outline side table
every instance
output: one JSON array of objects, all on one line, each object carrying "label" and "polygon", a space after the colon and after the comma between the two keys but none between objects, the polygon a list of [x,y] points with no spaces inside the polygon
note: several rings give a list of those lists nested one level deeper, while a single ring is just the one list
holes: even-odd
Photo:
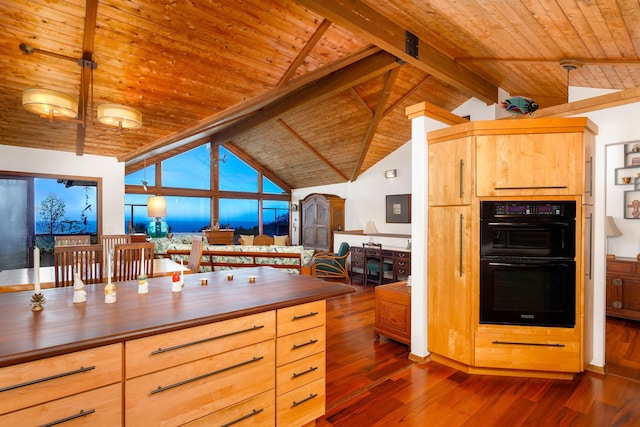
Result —
[{"label": "side table", "polygon": [[410,345],[411,337],[411,287],[406,285],[406,280],[385,285],[380,285],[375,288],[375,323],[374,330],[375,338],[378,339],[382,335],[400,342]]}]

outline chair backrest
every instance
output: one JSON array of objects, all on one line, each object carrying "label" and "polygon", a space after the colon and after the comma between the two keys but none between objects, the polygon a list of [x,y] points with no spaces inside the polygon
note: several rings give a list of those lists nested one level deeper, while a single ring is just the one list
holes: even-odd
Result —
[{"label": "chair backrest", "polygon": [[108,270],[106,269],[111,269],[111,274],[113,274],[112,265],[110,266],[108,262],[109,255],[111,255],[111,259],[113,259],[114,250],[116,244],[122,244],[131,243],[131,234],[119,234],[115,235],[103,235],[100,237],[100,241],[103,247],[103,277],[108,277]]},{"label": "chair backrest", "polygon": [[346,261],[346,255],[349,253],[350,249],[350,245],[346,242],[342,242],[337,253],[337,256],[340,257],[337,261],[341,263],[343,265],[345,265]]},{"label": "chair backrest", "polygon": [[204,247],[203,240],[202,236],[193,236],[191,245],[191,249],[189,257],[189,262],[188,267],[191,273],[197,273],[201,264]]},{"label": "chair backrest", "polygon": [[258,246],[266,246],[273,245],[274,243],[274,239],[273,237],[268,235],[261,234],[256,236],[255,236],[253,240],[253,245]]},{"label": "chair backrest", "polygon": [[55,246],[68,246],[85,245],[89,245],[91,244],[89,235],[66,235],[62,236],[55,236]]},{"label": "chair backrest", "polygon": [[368,243],[363,243],[363,250],[365,258],[365,263],[371,263],[369,262],[377,263],[381,268],[383,261],[382,244]]},{"label": "chair backrest", "polygon": [[74,273],[77,272],[85,284],[101,283],[103,281],[102,256],[102,245],[98,244],[92,245],[60,246],[54,247],[54,265],[55,287],[72,286],[74,281]]},{"label": "chair backrest", "polygon": [[153,277],[154,243],[148,242],[142,243],[134,243],[116,244],[114,248],[114,270],[113,280],[118,281],[135,280],[142,272],[149,277]]}]

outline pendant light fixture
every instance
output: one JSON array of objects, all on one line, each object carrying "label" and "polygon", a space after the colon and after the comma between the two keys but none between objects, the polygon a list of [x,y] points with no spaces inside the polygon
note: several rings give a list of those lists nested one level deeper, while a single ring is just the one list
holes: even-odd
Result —
[{"label": "pendant light fixture", "polygon": [[559,62],[561,66],[567,73],[566,85],[567,89],[567,102],[569,102],[569,98],[570,76],[570,72],[579,68],[583,65],[583,61],[572,59],[567,60],[563,60]]},{"label": "pendant light fixture", "polygon": [[78,114],[78,101],[71,96],[57,91],[39,88],[31,88],[23,90],[22,101],[23,108],[28,111],[39,115],[42,117],[48,117],[51,122],[55,117],[77,118]]}]

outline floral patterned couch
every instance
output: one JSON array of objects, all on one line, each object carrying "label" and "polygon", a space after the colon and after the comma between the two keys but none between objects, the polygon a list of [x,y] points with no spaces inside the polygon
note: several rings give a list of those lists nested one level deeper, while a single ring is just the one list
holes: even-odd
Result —
[{"label": "floral patterned couch", "polygon": [[[214,271],[256,266],[272,266],[294,274],[300,274],[302,266],[307,265],[313,256],[314,250],[305,250],[303,246],[277,246],[273,245],[267,246],[227,245],[209,245],[205,242],[200,271]],[[171,238],[157,238],[152,239],[155,245],[155,256],[165,256],[168,249],[181,250],[187,254],[191,247],[191,235],[178,235]],[[186,255],[172,255],[173,259],[177,261],[188,258]]]}]

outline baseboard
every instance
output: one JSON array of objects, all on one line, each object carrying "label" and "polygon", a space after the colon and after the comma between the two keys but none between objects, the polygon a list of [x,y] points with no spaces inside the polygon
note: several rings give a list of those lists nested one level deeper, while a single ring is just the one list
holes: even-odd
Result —
[{"label": "baseboard", "polygon": [[432,360],[430,354],[423,356],[418,356],[412,353],[410,353],[408,358],[412,361],[416,362],[419,364],[423,364],[428,362]]}]

